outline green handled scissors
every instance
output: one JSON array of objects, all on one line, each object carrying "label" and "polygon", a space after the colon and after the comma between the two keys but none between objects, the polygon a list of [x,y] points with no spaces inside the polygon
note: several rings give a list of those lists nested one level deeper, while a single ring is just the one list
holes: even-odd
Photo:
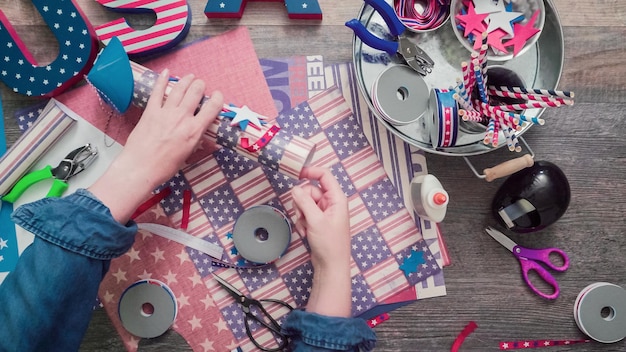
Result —
[{"label": "green handled scissors", "polygon": [[13,187],[9,193],[2,197],[3,201],[13,203],[30,187],[36,183],[48,179],[52,179],[52,185],[46,197],[59,197],[67,190],[68,186],[67,181],[74,176],[83,171],[93,162],[98,153],[96,148],[90,144],[86,145],[73,150],[55,167],[48,165],[41,169],[29,173],[22,177]]}]

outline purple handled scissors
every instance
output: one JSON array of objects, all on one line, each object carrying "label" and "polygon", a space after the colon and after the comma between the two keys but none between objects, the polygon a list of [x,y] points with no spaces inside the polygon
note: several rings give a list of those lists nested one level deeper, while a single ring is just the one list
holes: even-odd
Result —
[{"label": "purple handled scissors", "polygon": [[[487,233],[503,246],[510,250],[520,263],[523,277],[526,283],[531,289],[535,293],[540,296],[547,299],[556,299],[560,292],[558,284],[556,280],[539,262],[556,271],[562,272],[568,269],[569,265],[569,258],[565,252],[557,248],[531,249],[519,246],[507,236],[491,227],[486,228]],[[547,294],[537,289],[529,279],[528,273],[533,270],[548,284],[555,290],[552,294]],[[559,255],[564,263],[560,266],[555,265],[550,259],[552,253]]]}]

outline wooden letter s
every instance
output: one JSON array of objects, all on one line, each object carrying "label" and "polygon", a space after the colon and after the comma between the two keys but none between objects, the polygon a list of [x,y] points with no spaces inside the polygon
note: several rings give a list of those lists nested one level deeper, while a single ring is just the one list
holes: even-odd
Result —
[{"label": "wooden letter s", "polygon": [[43,0],[31,0],[56,38],[59,43],[59,55],[49,65],[39,66],[1,10],[0,13],[0,79],[15,92],[30,96],[54,96],[81,80],[91,67],[96,56],[98,48],[98,43],[93,28],[78,6],[73,1]]}]

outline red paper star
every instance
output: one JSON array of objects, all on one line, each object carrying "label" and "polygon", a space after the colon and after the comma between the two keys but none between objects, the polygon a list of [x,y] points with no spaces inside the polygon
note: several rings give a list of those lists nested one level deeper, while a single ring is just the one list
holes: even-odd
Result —
[{"label": "red paper star", "polygon": [[503,37],[507,35],[507,33],[501,29],[499,29],[489,33],[489,34],[487,38],[487,42],[490,47],[497,50],[508,54],[508,51],[502,43]]},{"label": "red paper star", "polygon": [[476,14],[473,3],[470,3],[467,8],[467,15],[458,14],[454,17],[461,23],[462,23],[465,29],[464,33],[465,38],[473,32],[481,33],[486,30],[486,26],[484,22],[485,18],[489,15],[488,13],[484,14]]},{"label": "red paper star", "polygon": [[514,46],[513,53],[515,57],[519,52],[525,45],[527,41],[535,35],[541,31],[538,29],[534,28],[535,22],[540,12],[537,10],[525,25],[515,23],[513,28],[515,34],[513,38],[505,43],[504,44],[505,47]]}]

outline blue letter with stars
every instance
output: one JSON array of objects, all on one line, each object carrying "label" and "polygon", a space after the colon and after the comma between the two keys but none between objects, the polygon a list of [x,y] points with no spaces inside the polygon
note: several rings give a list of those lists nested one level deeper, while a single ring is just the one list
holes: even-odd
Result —
[{"label": "blue letter with stars", "polygon": [[59,54],[56,59],[46,66],[38,66],[34,58],[27,49],[2,11],[0,11],[0,47],[2,48],[0,56],[0,79],[15,92],[29,96],[54,96],[81,80],[91,67],[96,56],[98,47],[97,39],[93,28],[74,1],[31,0],[59,42]]}]

